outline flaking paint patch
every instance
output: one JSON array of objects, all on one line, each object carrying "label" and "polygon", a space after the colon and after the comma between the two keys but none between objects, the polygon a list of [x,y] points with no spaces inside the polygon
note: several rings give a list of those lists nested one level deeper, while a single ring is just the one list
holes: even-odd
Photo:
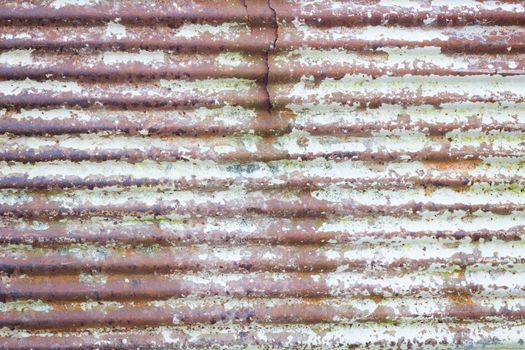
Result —
[{"label": "flaking paint patch", "polygon": [[447,133],[446,137],[451,140],[451,150],[467,147],[474,147],[478,148],[487,147],[491,147],[494,151],[507,150],[512,150],[515,155],[519,155],[523,146],[525,143],[525,133],[521,132],[508,132],[510,131],[503,132],[496,130],[487,132],[473,131],[468,133],[464,133],[456,131],[452,131]]},{"label": "flaking paint patch", "polygon": [[146,65],[152,65],[166,62],[166,53],[162,51],[154,51],[140,50],[137,52],[109,51],[102,53],[102,60],[105,65],[114,65],[134,63],[140,63]]},{"label": "flaking paint patch", "polygon": [[35,230],[38,231],[46,230],[49,229],[49,225],[47,223],[38,221],[33,221],[30,227]]},{"label": "flaking paint patch", "polygon": [[50,312],[54,310],[53,306],[48,303],[44,302],[41,300],[18,300],[16,301],[4,302],[0,303],[0,312],[10,312],[12,311],[25,312],[29,311],[34,312],[42,312],[46,313]]},{"label": "flaking paint patch", "polygon": [[53,0],[50,5],[52,7],[56,9],[60,9],[64,7],[75,6],[90,6],[99,4],[102,0]]},{"label": "flaking paint patch", "polygon": [[233,22],[226,22],[219,25],[201,24],[189,23],[185,23],[180,27],[178,29],[175,35],[176,37],[180,37],[188,39],[192,39],[201,37],[206,34],[216,37],[219,36],[225,40],[233,40],[238,39],[242,35],[250,34],[250,28],[246,25]]},{"label": "flaking paint patch", "polygon": [[112,301],[86,301],[88,302],[84,302],[80,303],[79,308],[84,311],[106,311],[118,309],[121,309],[125,307],[123,303]]},{"label": "flaking paint patch", "polygon": [[62,256],[69,256],[79,260],[86,260],[99,261],[104,260],[112,255],[112,251],[111,247],[82,244],[76,244],[72,245],[64,246],[57,250],[58,254]]},{"label": "flaking paint patch", "polygon": [[[431,0],[431,7],[439,7],[437,6],[445,7],[449,9],[466,9],[466,8],[482,10],[493,11],[506,11],[516,13],[521,13],[525,12],[525,6],[519,4],[507,3],[499,1],[489,1],[481,2],[474,0],[459,0],[455,1],[445,0]],[[401,0],[396,2],[402,2]],[[403,6],[402,4],[397,6]]]},{"label": "flaking paint patch", "polygon": [[15,191],[11,190],[0,190],[0,203],[6,205],[12,206],[31,202],[31,197],[27,195],[28,194],[22,192],[16,193]]},{"label": "flaking paint patch", "polygon": [[525,76],[520,75],[512,76],[491,75],[465,76],[438,76],[432,75],[422,76],[406,75],[401,77],[387,76],[374,77],[362,74],[346,74],[342,79],[326,78],[321,80],[319,84],[311,85],[316,79],[312,76],[303,76],[299,82],[290,86],[282,86],[289,94],[289,98],[293,100],[302,101],[312,97],[321,102],[331,102],[335,94],[355,94],[359,96],[370,96],[379,95],[389,97],[402,96],[408,96],[412,99],[434,97],[440,94],[461,96],[466,99],[500,99],[518,102],[525,100]]},{"label": "flaking paint patch", "polygon": [[506,123],[513,124],[525,124],[525,104],[509,102],[488,103],[478,102],[444,103],[437,108],[431,105],[405,106],[389,104],[383,104],[376,108],[368,108],[364,110],[358,105],[348,105],[332,102],[320,104],[309,103],[295,104],[288,104],[286,108],[291,109],[297,117],[295,121],[298,126],[306,127],[311,124],[318,125],[334,125],[338,123],[342,125],[353,125],[373,123],[393,124],[398,123],[398,119],[408,118],[408,128],[412,129],[417,128],[417,124],[424,123],[428,125],[466,125],[472,120],[479,120],[482,127]]},{"label": "flaking paint patch", "polygon": [[262,142],[263,138],[260,136],[248,134],[245,134],[240,137],[240,140],[245,149],[249,152],[253,153],[257,152],[257,148],[260,143]]},{"label": "flaking paint patch", "polygon": [[227,190],[214,192],[203,195],[190,191],[174,191],[159,187],[159,191],[146,187],[131,186],[124,192],[117,186],[105,188],[95,188],[91,190],[78,190],[52,194],[47,195],[48,201],[59,203],[66,208],[74,208],[80,204],[95,206],[115,206],[133,202],[151,206],[158,204],[159,201],[177,203],[177,205],[183,206],[191,204],[200,204],[212,202],[219,204],[225,204],[230,202],[235,199],[239,200],[246,197],[247,191],[238,187],[231,187]]},{"label": "flaking paint patch", "polygon": [[109,37],[112,37],[118,40],[121,39],[125,38],[127,34],[127,30],[125,26],[121,24],[116,21],[112,21],[107,23],[105,31],[105,35]]},{"label": "flaking paint patch", "polygon": [[250,61],[246,59],[244,54],[240,52],[221,52],[215,59],[215,60],[219,65],[232,67],[238,67],[242,65],[247,65],[251,62]]},{"label": "flaking paint patch", "polygon": [[[471,167],[462,168],[454,161],[438,167],[428,162],[389,162],[333,161],[321,158],[310,161],[243,162],[229,161],[126,162],[122,161],[86,162],[0,163],[2,175],[25,174],[30,179],[70,176],[86,180],[91,176],[193,181],[199,190],[176,192],[173,186],[123,189],[122,185],[103,190],[68,189],[56,191],[48,198],[64,202],[69,207],[92,201],[96,205],[121,205],[135,200],[156,205],[165,198],[187,205],[195,202],[195,194],[226,206],[243,200],[248,192],[244,188],[214,192],[217,178],[227,183],[250,178],[258,190],[288,180],[302,180],[317,191],[314,196],[330,200],[333,206],[356,199],[365,203],[385,203],[385,215],[367,214],[363,217],[323,218],[310,225],[307,217],[293,234],[323,232],[357,234],[351,244],[320,245],[311,252],[318,258],[381,262],[358,273],[345,263],[333,273],[299,274],[269,272],[228,274],[212,271],[190,275],[202,288],[226,294],[252,284],[256,287],[246,292],[261,295],[265,290],[302,288],[297,278],[304,278],[313,289],[329,287],[341,296],[356,295],[360,298],[342,298],[345,306],[353,306],[368,314],[393,309],[395,319],[400,309],[429,320],[343,324],[345,319],[333,318],[334,324],[227,324],[162,327],[76,329],[64,331],[1,329],[2,337],[59,337],[57,343],[80,336],[84,347],[91,340],[99,347],[116,347],[109,337],[123,339],[121,344],[153,335],[150,345],[163,348],[163,343],[203,346],[202,339],[213,339],[215,347],[238,342],[254,348],[343,348],[351,346],[444,348],[502,343],[501,347],[521,347],[525,330],[520,322],[510,322],[507,315],[523,302],[510,299],[509,295],[523,296],[523,212],[495,213],[489,203],[506,203],[511,210],[522,206],[524,170],[521,158],[483,159]],[[277,148],[301,159],[308,152],[320,157],[332,152],[360,150],[378,152],[417,151],[431,142],[451,138],[454,149],[472,148],[473,157],[482,149],[490,154],[499,149],[513,156],[521,154],[523,140],[520,133],[498,129],[521,129],[524,118],[522,78],[492,77],[404,77],[397,80],[379,78],[379,83],[363,79],[364,87],[351,81],[337,82],[310,79],[293,111],[298,116],[290,121],[296,128],[341,123],[328,132],[353,122],[348,135],[321,135],[294,130],[290,134],[278,135]],[[454,8],[467,16],[457,19],[461,22],[485,10],[524,12],[521,4],[469,0],[425,2],[389,0],[379,4],[398,8],[386,10],[379,23],[394,19],[388,11],[428,10],[427,28],[403,27],[395,25],[329,28],[329,23],[305,27],[313,44],[333,39],[349,42],[353,39],[381,42],[385,67],[416,68],[427,74],[427,65],[463,70],[475,55],[452,54],[445,57],[437,47],[450,38],[463,45],[468,40],[483,46],[493,34],[502,35],[501,41],[519,39],[523,29],[517,26],[435,26],[434,20]],[[131,149],[145,151],[160,146],[160,153],[179,147],[158,137],[101,134],[79,136],[21,137],[18,144],[11,135],[0,138],[7,146],[27,147],[28,152],[58,143],[73,150]],[[262,217],[224,218],[209,218],[197,229],[219,238],[224,246],[210,246],[203,260],[217,258],[233,262],[248,258],[255,247],[229,240],[228,232],[240,235],[272,229],[279,219],[291,225],[295,219]],[[379,96],[398,100],[397,92],[419,87],[428,96],[456,91],[458,104],[405,107],[389,105],[366,109],[331,102],[342,90],[352,97],[362,91],[365,99],[376,90]],[[113,229],[137,227],[140,232],[129,231],[146,236],[150,233],[138,224],[158,223],[161,230],[179,230],[177,238],[195,228],[191,215],[167,218],[135,217],[120,226],[119,217],[106,218],[107,226],[92,218],[68,218],[66,232]],[[442,310],[459,302],[445,295],[450,287],[476,294],[472,299],[506,312],[503,318],[459,323],[443,317]],[[170,110],[171,116],[206,125],[241,126],[258,115],[236,105],[217,109],[201,108],[186,114]],[[63,121],[65,125],[83,119],[95,125],[104,118],[137,117],[129,111],[104,110],[76,115],[67,111],[36,111],[13,112],[13,119]],[[258,299],[216,298],[214,305],[223,305],[236,317],[238,308],[300,306],[303,302],[324,307],[340,307],[341,300],[330,298],[310,300],[269,299],[264,295]],[[237,24],[224,30],[199,22],[171,30],[191,39],[209,37],[214,41],[235,40],[250,33],[248,26]],[[190,150],[186,144],[177,149],[177,158],[223,146],[253,152],[271,147],[262,139],[233,135],[216,144],[211,137]],[[12,247],[19,257],[38,257],[39,253],[62,252],[65,258],[92,259],[93,246],[62,243],[55,249],[44,240],[39,247],[25,246]],[[453,198],[460,204],[474,204],[486,210],[442,211],[413,210],[412,200],[425,200],[448,204]],[[309,49],[304,64],[329,62],[330,56],[341,65],[367,64],[367,60],[333,51],[326,55]],[[403,258],[412,261],[423,258],[450,260],[430,268],[383,270],[379,266]],[[483,182],[458,193],[442,189],[423,189],[420,180],[434,184],[451,180]],[[347,10],[348,3],[307,0],[298,5],[315,15],[316,4],[336,13]],[[127,246],[112,242],[104,252],[124,259],[123,253],[151,252],[148,245]],[[268,260],[279,259],[285,263],[287,249],[297,249],[303,245],[270,245],[260,250]],[[207,305],[205,298],[191,297],[166,301],[154,300],[158,307]],[[273,191],[262,200],[283,200],[305,205],[296,199],[308,191]],[[476,266],[452,265],[456,253],[487,259],[492,263]],[[107,85],[129,96],[166,96],[165,91],[150,95],[151,84],[145,93],[109,81]],[[30,218],[22,231],[43,238],[34,232],[64,222],[46,218],[46,223],[32,223]],[[80,283],[106,283],[108,278],[119,280],[120,275],[80,274]],[[236,57],[220,54],[209,59],[228,68],[242,64]],[[464,126],[474,130],[466,132],[456,130],[436,138],[427,128],[438,125],[456,129]],[[19,200],[32,191],[2,192],[9,205],[24,206]],[[428,48],[388,48],[391,38],[415,46],[433,44]],[[183,91],[192,97],[206,90],[211,96],[221,92],[212,86]],[[40,283],[39,276],[1,276],[5,279]],[[390,213],[395,203],[410,203],[410,209],[395,216]],[[82,82],[85,91],[102,97],[108,91]],[[377,127],[371,134],[360,125],[377,123],[390,123],[387,131]],[[39,39],[23,33],[4,35],[4,39]],[[83,305],[91,310],[104,310],[109,301]],[[504,103],[465,103],[465,98],[505,101]],[[89,6],[86,0],[59,0],[60,6],[74,3]],[[178,282],[187,283],[188,271],[171,276]],[[287,95],[290,84],[277,86],[277,96]],[[144,119],[168,116],[150,109]],[[424,238],[410,238],[409,233],[426,232]],[[355,183],[367,185],[365,191],[352,188]],[[179,246],[155,248],[176,252]],[[356,138],[352,131],[361,130],[366,136]],[[128,33],[109,33],[117,40]],[[476,128],[498,128],[488,134]],[[300,105],[305,95],[314,103]],[[121,58],[107,57],[116,66]],[[328,184],[328,189],[320,189],[317,182]],[[408,92],[408,104],[417,99]],[[517,68],[515,61],[509,61],[509,69]],[[206,252],[206,245],[195,247]],[[175,137],[169,141],[190,139]],[[152,10],[160,4],[150,3]],[[395,238],[380,236],[384,232]],[[133,274],[123,278],[127,283]]]},{"label": "flaking paint patch", "polygon": [[229,262],[238,262],[242,260],[243,258],[243,254],[242,250],[237,248],[238,249],[217,249],[213,250],[213,255],[217,258],[224,261]]},{"label": "flaking paint patch", "polygon": [[15,66],[22,66],[29,65],[33,64],[33,60],[32,55],[34,49],[17,49],[13,50],[6,51],[0,54],[0,64],[4,65]]},{"label": "flaking paint patch", "polygon": [[[88,332],[60,332],[60,338],[78,336],[93,337],[98,340],[103,333],[115,339],[121,339],[126,336],[135,337],[140,336],[149,339],[161,339],[147,345],[162,346],[181,343],[183,341],[198,345],[199,340],[211,336],[223,339],[230,335],[229,340],[216,345],[227,347],[240,347],[252,350],[291,348],[319,348],[344,349],[357,346],[373,349],[381,349],[393,343],[402,348],[414,346],[411,344],[422,344],[417,348],[443,350],[458,346],[457,339],[459,332],[453,323],[430,321],[427,322],[408,322],[394,325],[358,323],[350,325],[321,324],[308,326],[304,325],[230,325],[226,326],[216,325],[204,327],[187,326],[155,327],[137,331],[126,332],[104,328],[93,329]],[[486,347],[494,349],[504,347],[508,349],[518,349],[523,341],[524,326],[517,322],[507,321],[502,323],[488,324],[484,322],[468,322],[464,324],[469,331],[463,332],[461,346],[472,347]],[[2,336],[20,339],[30,337],[32,333],[16,330],[11,330],[6,327],[1,332]],[[232,334],[250,335],[254,341],[243,341],[237,336],[231,338]],[[43,338],[51,337],[53,333],[41,331],[35,335]],[[95,344],[99,346],[114,344],[111,342],[96,340]],[[255,343],[264,341],[264,345]]]},{"label": "flaking paint patch", "polygon": [[14,119],[20,121],[24,120],[28,120],[39,119],[47,121],[61,120],[76,119],[82,121],[88,121],[91,119],[85,111],[69,109],[62,107],[62,108],[46,110],[34,109],[21,109],[20,112],[14,112],[11,114]]},{"label": "flaking paint patch", "polygon": [[5,96],[12,95],[17,95],[27,93],[34,93],[38,94],[45,93],[67,93],[82,94],[82,88],[78,83],[71,81],[58,81],[54,80],[38,81],[27,78],[24,80],[8,80],[0,81],[0,94]]},{"label": "flaking paint patch", "polygon": [[[337,67],[337,66],[348,67],[361,67],[369,69],[375,68],[384,70],[388,73],[393,69],[422,69],[432,67],[446,69],[453,71],[463,71],[468,69],[471,64],[476,63],[476,56],[472,57],[458,57],[451,55],[443,54],[440,47],[430,46],[418,48],[398,47],[379,47],[372,51],[361,52],[349,51],[341,49],[322,49],[303,48],[276,54],[274,59],[281,67],[286,68],[292,63],[298,63],[302,66],[317,66],[320,68],[326,65]],[[381,53],[387,53],[386,57]],[[510,61],[512,63],[516,64],[516,62]]]},{"label": "flaking paint patch", "polygon": [[[228,283],[242,281],[242,276],[235,274],[223,274],[221,275],[216,275],[212,276],[208,275],[183,275],[182,278],[184,281],[196,284],[202,284],[206,285],[215,284],[225,288],[228,286]],[[176,275],[173,277],[179,279],[181,276]]]},{"label": "flaking paint patch", "polygon": [[324,154],[336,152],[362,152],[366,151],[366,146],[359,140],[355,140],[343,143],[339,142],[338,138],[329,136],[313,136],[306,131],[294,130],[290,133],[278,137],[275,148],[279,150],[285,151],[292,155],[307,154]]},{"label": "flaking paint patch", "polygon": [[415,69],[429,64],[438,67],[447,68],[453,71],[456,70],[467,70],[469,67],[469,60],[465,57],[460,57],[443,54],[441,47],[427,46],[428,47],[414,48],[406,48],[384,47],[377,48],[376,50],[385,52],[389,55],[386,64],[389,66],[410,68]]},{"label": "flaking paint patch", "polygon": [[[302,21],[295,18],[292,22],[294,28],[304,40],[317,40],[324,38],[328,41],[341,41],[354,39],[373,42],[374,40],[391,41],[395,41],[430,42],[434,41],[447,42],[451,36],[456,34],[452,30],[432,28],[422,30],[422,28],[413,29],[409,27],[391,26],[336,27],[332,27],[320,29],[306,24]],[[486,28],[479,26],[467,33],[472,36],[476,35],[489,34],[496,30],[494,27]]]},{"label": "flaking paint patch", "polygon": [[319,229],[322,232],[346,232],[354,234],[361,234],[369,232],[433,232],[438,231],[447,232],[476,232],[485,230],[496,231],[508,231],[519,228],[524,225],[525,216],[520,212],[515,212],[505,215],[492,213],[479,210],[472,213],[460,210],[450,211],[437,212],[431,211],[423,211],[413,218],[407,217],[379,216],[371,218],[364,218],[349,216],[341,218],[333,219],[327,223],[323,223]]},{"label": "flaking paint patch", "polygon": [[103,285],[107,283],[108,279],[108,275],[100,273],[83,273],[79,274],[79,282],[82,283],[97,285]]},{"label": "flaking paint patch", "polygon": [[240,106],[232,106],[228,105],[226,106],[212,109],[204,107],[201,107],[195,111],[195,116],[203,121],[207,121],[208,119],[212,119],[221,122],[224,126],[229,127],[245,125],[257,117],[257,110]]},{"label": "flaking paint patch", "polygon": [[523,191],[522,186],[518,185],[499,184],[495,185],[480,182],[467,187],[463,192],[458,192],[451,188],[438,188],[434,192],[427,194],[424,188],[392,190],[372,190],[358,191],[350,189],[343,189],[335,187],[324,189],[312,192],[312,196],[317,199],[334,203],[351,202],[355,205],[376,206],[405,206],[417,203],[431,205],[451,207],[455,205],[468,206],[482,206],[489,202],[493,205],[521,205],[525,204],[525,196],[522,195]]},{"label": "flaking paint patch", "polygon": [[235,106],[228,105],[216,108],[199,107],[198,109],[185,111],[176,110],[168,111],[149,111],[147,117],[140,113],[128,111],[116,111],[107,109],[88,111],[77,109],[71,109],[66,107],[50,109],[20,109],[20,111],[0,110],[0,118],[12,118],[19,121],[38,119],[45,121],[64,120],[78,121],[88,123],[96,123],[102,120],[113,120],[117,123],[119,118],[124,118],[134,123],[143,122],[148,117],[166,120],[191,120],[196,123],[213,124],[220,124],[226,127],[237,127],[245,125],[253,121],[257,116],[257,110],[241,106]]},{"label": "flaking paint patch", "polygon": [[240,93],[248,93],[256,84],[255,80],[239,78],[223,78],[221,79],[214,79],[190,81],[178,80],[169,80],[163,79],[159,80],[159,85],[164,88],[168,89],[173,92],[180,93],[195,91],[195,90],[208,92],[209,93],[217,93],[230,90]]}]

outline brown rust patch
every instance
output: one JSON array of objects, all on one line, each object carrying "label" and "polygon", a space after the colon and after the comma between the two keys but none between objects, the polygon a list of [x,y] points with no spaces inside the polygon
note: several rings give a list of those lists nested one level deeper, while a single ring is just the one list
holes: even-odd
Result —
[{"label": "brown rust patch", "polygon": [[480,159],[469,159],[467,160],[423,160],[422,162],[428,170],[448,171],[452,171],[456,170],[465,171],[473,170],[484,162]]},{"label": "brown rust patch", "polygon": [[448,295],[449,300],[451,301],[453,305],[469,306],[473,306],[477,305],[473,302],[472,297],[473,296],[469,294],[465,294],[453,293]]}]

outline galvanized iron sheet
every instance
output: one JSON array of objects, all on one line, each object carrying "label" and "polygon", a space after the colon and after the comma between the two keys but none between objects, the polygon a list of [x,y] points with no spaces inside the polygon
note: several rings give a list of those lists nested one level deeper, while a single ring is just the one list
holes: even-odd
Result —
[{"label": "galvanized iron sheet", "polygon": [[180,1],[74,0],[1,1],[0,11],[0,349],[218,348],[249,349],[421,348],[524,347],[525,332],[525,6],[521,1],[427,0],[187,0]]}]

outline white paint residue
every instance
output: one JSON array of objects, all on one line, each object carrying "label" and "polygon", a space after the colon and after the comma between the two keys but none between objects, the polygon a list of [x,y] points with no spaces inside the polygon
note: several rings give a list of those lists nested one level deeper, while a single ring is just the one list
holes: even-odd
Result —
[{"label": "white paint residue", "polygon": [[424,5],[421,1],[405,0],[380,0],[378,5],[381,6],[385,7],[398,8],[410,8],[411,10],[418,11],[424,9]]},{"label": "white paint residue", "polygon": [[163,340],[166,344],[176,344],[180,343],[181,340],[173,335],[177,332],[175,332],[171,330],[166,327],[160,327],[159,330],[160,335],[162,336]]},{"label": "white paint residue", "polygon": [[377,48],[376,51],[383,51],[388,54],[387,65],[396,66],[399,68],[409,68],[414,69],[419,68],[424,65],[432,65],[437,67],[448,68],[452,70],[458,70],[467,69],[469,66],[467,59],[464,57],[456,57],[449,55],[443,54],[440,47],[430,46],[418,48],[407,48],[385,47]]},{"label": "white paint residue", "polygon": [[365,144],[363,144],[362,139],[357,138],[344,140],[344,141],[337,137],[329,136],[322,136],[312,135],[304,131],[294,130],[290,133],[279,137],[275,146],[276,149],[284,151],[293,156],[298,156],[306,154],[311,154],[320,155],[338,152],[363,152],[367,149]]},{"label": "white paint residue", "polygon": [[45,230],[47,230],[49,227],[50,226],[46,223],[45,222],[33,221],[31,225],[31,228],[38,231]]},{"label": "white paint residue", "polygon": [[106,246],[98,246],[86,244],[75,244],[66,246],[58,251],[61,256],[69,256],[79,260],[86,260],[101,261],[114,254],[114,251]]},{"label": "white paint residue", "polygon": [[210,109],[211,108],[202,107],[198,108],[195,112],[195,117],[204,122],[208,123],[211,121],[215,121],[220,122],[226,127],[240,126],[245,125],[257,117],[257,113],[255,109],[246,108],[241,106],[230,106],[228,105],[223,107]]},{"label": "white paint residue", "polygon": [[309,26],[295,18],[292,24],[305,40],[325,38],[327,40],[349,40],[378,41],[376,40],[389,41],[427,42],[435,40],[445,42],[449,40],[449,31],[435,28],[422,30],[421,28],[414,29],[409,27],[391,26],[374,26],[352,27],[332,27],[319,29],[314,27]]},{"label": "white paint residue", "polygon": [[465,10],[470,10],[470,12],[478,11],[482,10],[491,11],[506,11],[516,13],[521,13],[525,12],[525,6],[521,4],[517,3],[507,3],[500,1],[485,1],[481,2],[477,0],[431,0],[431,7],[445,7],[449,9]]},{"label": "white paint residue", "polygon": [[423,20],[423,24],[429,26],[433,24],[437,21],[437,18],[433,17],[428,17]]},{"label": "white paint residue", "polygon": [[236,148],[232,146],[228,145],[219,145],[213,147],[214,152],[218,152],[217,153],[222,155],[236,152]]},{"label": "white paint residue", "polygon": [[40,300],[18,300],[16,301],[4,302],[0,303],[0,312],[12,312],[10,311],[25,312],[29,311],[36,312],[49,312],[54,310],[53,306]]},{"label": "white paint residue", "polygon": [[249,61],[245,59],[244,54],[240,52],[225,52],[218,54],[215,59],[216,62],[220,65],[227,66],[236,67],[249,64]]},{"label": "white paint residue", "polygon": [[44,110],[34,109],[22,109],[18,112],[12,114],[13,118],[17,120],[40,119],[47,121],[59,120],[74,119],[85,121],[92,119],[86,111],[79,110],[75,110],[64,108],[57,109]]},{"label": "white paint residue", "polygon": [[262,137],[254,135],[250,135],[246,134],[241,137],[241,142],[245,149],[249,152],[253,153],[257,152],[257,147],[259,142],[261,142],[262,138]]},{"label": "white paint residue", "polygon": [[93,284],[102,284],[102,285],[106,284],[108,280],[108,276],[106,274],[98,273],[91,273],[93,274],[85,273],[81,273],[79,276],[79,281],[80,283]]},{"label": "white paint residue", "polygon": [[323,125],[336,125],[375,124],[380,123],[385,125],[398,124],[401,117],[405,117],[411,129],[418,129],[418,124],[422,123],[439,125],[454,124],[467,124],[473,120],[479,120],[483,127],[497,123],[521,124],[525,123],[525,104],[521,103],[506,102],[502,103],[464,102],[459,104],[447,103],[441,104],[438,109],[431,105],[408,106],[404,107],[399,105],[384,104],[377,108],[359,109],[357,105],[349,106],[333,102],[320,105],[308,103],[294,104],[288,104],[286,107],[292,110],[297,117],[295,122],[300,126],[307,126],[312,124]]},{"label": "white paint residue", "polygon": [[109,51],[102,53],[102,59],[105,65],[113,65],[135,63],[141,63],[145,65],[151,65],[165,62],[166,58],[165,52],[161,51],[154,51],[140,50],[137,52]]},{"label": "white paint residue", "polygon": [[401,77],[391,76],[383,76],[376,78],[363,74],[347,75],[340,79],[328,78],[323,79],[320,84],[311,84],[315,81],[313,76],[303,76],[300,81],[287,89],[291,98],[301,101],[313,96],[322,103],[330,102],[335,94],[345,94],[370,97],[378,95],[392,97],[400,95],[406,95],[411,98],[426,97],[435,97],[440,94],[455,94],[467,99],[473,98],[496,99],[505,99],[509,101],[525,99],[525,75],[507,76],[495,75],[459,76],[420,76],[406,75]]},{"label": "white paint residue", "polygon": [[201,38],[205,34],[209,34],[215,37],[217,36],[222,38],[225,40],[234,40],[239,38],[241,34],[249,34],[250,30],[248,26],[235,23],[231,23],[227,22],[220,25],[200,24],[188,23],[184,23],[178,30],[175,35],[176,37],[180,37],[188,39]]},{"label": "white paint residue", "polygon": [[483,148],[489,147],[494,151],[511,151],[517,155],[523,152],[523,146],[525,143],[525,134],[522,132],[516,132],[506,131],[502,132],[498,130],[493,130],[495,131],[485,132],[478,131],[464,132],[452,131],[447,133],[446,136],[450,141],[450,150],[458,150],[466,147]]},{"label": "white paint residue", "polygon": [[[154,191],[152,188],[131,186],[124,190],[116,186],[112,187],[100,188],[95,188],[91,190],[77,190],[48,195],[47,197],[50,202],[56,202],[65,207],[70,208],[86,205],[95,206],[114,206],[132,203],[132,202],[141,203],[147,206],[152,206],[158,204],[161,200],[165,203],[171,202],[171,206],[178,206],[182,207],[192,205],[213,204],[222,204],[231,203],[236,200],[242,201],[247,195],[246,191],[240,188],[231,187],[227,190],[208,193],[201,193],[189,191],[176,191],[172,189],[154,187]],[[13,195],[5,199],[13,201]]]},{"label": "white paint residue", "polygon": [[121,39],[125,37],[127,33],[126,28],[125,26],[117,22],[113,21],[112,22],[108,22],[106,27],[105,34],[106,36],[111,37],[118,39]]},{"label": "white paint residue", "polygon": [[248,91],[256,85],[255,80],[239,78],[221,78],[217,79],[213,79],[189,81],[181,80],[169,80],[163,79],[159,80],[159,85],[164,88],[171,90],[173,92],[182,93],[186,92],[199,91],[210,93],[219,93],[231,90],[244,94],[250,92]]},{"label": "white paint residue", "polygon": [[[420,28],[412,29],[414,28],[401,27],[369,26],[360,27],[355,29],[355,36],[359,39],[372,41],[376,40],[395,41],[397,40],[415,42],[427,42],[436,40],[445,42],[449,40],[449,36],[441,29],[427,29],[423,30]],[[341,29],[341,33],[345,33],[345,31]]]},{"label": "white paint residue", "polygon": [[0,190],[0,204],[11,206],[18,205],[31,202],[33,200],[32,196],[28,195],[26,192],[6,189],[4,190]]},{"label": "white paint residue", "polygon": [[332,250],[329,252],[338,252],[334,257],[339,257],[340,252],[347,261],[359,261],[363,260],[375,265],[390,264],[405,260],[433,260],[452,261],[457,254],[462,254],[466,256],[473,256],[490,260],[504,259],[510,261],[523,259],[525,256],[524,249],[525,245],[524,241],[505,242],[495,239],[491,241],[478,242],[474,242],[468,237],[462,240],[458,240],[454,238],[446,239],[436,239],[429,237],[421,238],[401,238],[395,241],[381,240],[369,240],[371,246],[365,245],[350,246],[346,249],[342,249],[339,251]]},{"label": "white paint residue", "polygon": [[56,9],[60,9],[64,7],[73,6],[89,6],[98,4],[102,1],[100,0],[53,0],[50,5],[52,7]]},{"label": "white paint residue", "polygon": [[432,232],[436,231],[449,232],[465,231],[466,232],[476,232],[484,230],[499,231],[503,231],[517,229],[525,225],[525,215],[518,212],[505,215],[497,214],[489,212],[477,211],[469,213],[460,210],[452,212],[445,211],[441,212],[435,212],[423,211],[415,217],[406,217],[378,216],[373,219],[348,216],[340,219],[336,219],[323,223],[319,229],[322,232],[344,232],[358,234],[358,233],[375,232],[393,233],[394,232]]},{"label": "white paint residue", "polygon": [[335,250],[328,250],[324,251],[324,256],[329,260],[336,260],[340,258],[341,256],[340,252],[339,252]]},{"label": "white paint residue", "polygon": [[239,262],[241,261],[243,257],[242,250],[240,249],[230,249],[224,248],[226,249],[217,249],[213,251],[213,255],[218,259],[229,262]]},{"label": "white paint residue", "polygon": [[279,257],[280,256],[276,254],[269,251],[266,251],[262,256],[263,259],[270,260],[278,259]]},{"label": "white paint residue", "polygon": [[204,232],[208,233],[214,231],[236,232],[249,233],[253,233],[257,231],[261,226],[257,224],[244,219],[234,219],[236,218],[228,219],[217,219],[209,217],[204,228]]},{"label": "white paint residue", "polygon": [[29,91],[36,94],[45,93],[66,93],[68,92],[81,94],[82,88],[78,83],[71,81],[58,81],[54,80],[38,81],[27,78],[24,80],[10,80],[0,81],[0,94],[5,95],[17,95]]},{"label": "white paint residue", "polygon": [[312,196],[317,199],[335,203],[335,202],[342,203],[352,201],[355,205],[372,206],[408,206],[415,203],[423,205],[452,206],[452,205],[475,206],[482,206],[488,203],[492,205],[521,205],[525,204],[525,196],[521,195],[509,186],[504,184],[500,185],[493,185],[486,183],[475,183],[464,191],[458,192],[451,188],[439,188],[428,195],[423,188],[392,190],[376,190],[374,189],[362,191],[332,187],[312,192]]},{"label": "white paint residue", "polygon": [[12,66],[29,65],[33,63],[32,55],[33,49],[17,49],[3,52],[0,56],[0,64]]},{"label": "white paint residue", "polygon": [[488,266],[482,265],[480,266],[475,265],[466,267],[465,276],[466,283],[481,286],[484,295],[494,296],[501,295],[516,295],[523,296],[523,292],[525,277],[525,272],[522,265],[506,266],[503,268],[497,268],[493,266]]},{"label": "white paint residue", "polygon": [[302,65],[307,66],[327,64],[336,65],[351,65],[355,64],[360,60],[364,61],[363,56],[353,51],[347,51],[340,49],[325,49],[325,50],[309,48],[302,48],[289,51],[278,52],[274,54],[273,59],[277,62],[284,68],[288,68],[288,63],[299,63]]},{"label": "white paint residue", "polygon": [[444,283],[443,278],[436,275],[424,274],[420,273],[395,276],[389,276],[381,278],[348,272],[340,273],[332,272],[326,274],[326,284],[331,290],[331,294],[335,296],[347,294],[356,286],[370,286],[374,292],[383,294],[388,297],[395,293],[404,294],[408,293],[416,288],[426,287],[430,291],[440,289]]},{"label": "white paint residue", "polygon": [[[469,60],[474,66],[480,59],[475,56],[471,57],[455,56],[441,53],[441,47],[431,46],[417,48],[397,47],[380,47],[374,50],[372,55],[370,52],[362,53],[337,49],[326,50],[306,48],[298,49],[288,52],[282,53],[278,53],[275,59],[281,67],[287,68],[290,63],[298,63],[304,66],[317,66],[328,65],[332,66],[359,67],[363,69],[381,69],[389,73],[392,69],[427,69],[431,66],[449,69],[453,71],[461,71],[469,68]],[[384,51],[387,55],[382,54]]]},{"label": "white paint residue", "polygon": [[226,288],[230,282],[237,282],[243,279],[242,275],[236,274],[219,274],[207,275],[204,274],[200,275],[185,275],[181,278],[187,282],[196,284],[207,285],[216,284],[224,288]]},{"label": "white paint residue", "polygon": [[82,302],[79,304],[80,308],[84,311],[90,311],[94,310],[101,311],[106,311],[124,308],[126,306],[122,303],[113,301],[88,301],[86,302]]},{"label": "white paint residue", "polygon": [[429,140],[425,133],[414,131],[384,131],[382,132],[372,132],[372,138],[369,143],[369,149],[373,152],[406,152],[413,153],[424,150],[429,143]]}]

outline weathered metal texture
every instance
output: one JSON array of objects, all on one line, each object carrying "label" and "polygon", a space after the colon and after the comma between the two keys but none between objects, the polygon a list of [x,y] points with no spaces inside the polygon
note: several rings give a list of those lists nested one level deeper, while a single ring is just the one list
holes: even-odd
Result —
[{"label": "weathered metal texture", "polygon": [[0,3],[0,349],[219,348],[411,348],[524,347],[525,330],[525,6],[521,1],[387,0],[240,0],[164,1],[36,0]]}]

